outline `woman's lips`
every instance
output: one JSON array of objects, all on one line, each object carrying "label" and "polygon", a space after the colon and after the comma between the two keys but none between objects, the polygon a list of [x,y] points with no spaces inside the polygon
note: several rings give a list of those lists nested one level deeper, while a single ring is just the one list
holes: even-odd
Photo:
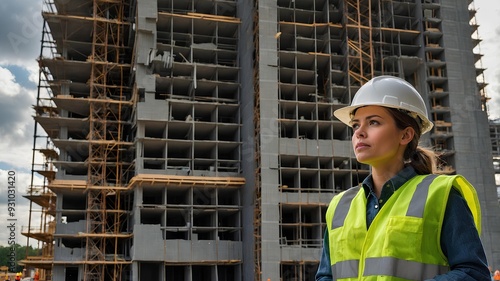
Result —
[{"label": "woman's lips", "polygon": [[370,146],[364,143],[358,143],[358,145],[357,143],[355,147],[356,149],[357,150],[365,148],[367,148]]}]

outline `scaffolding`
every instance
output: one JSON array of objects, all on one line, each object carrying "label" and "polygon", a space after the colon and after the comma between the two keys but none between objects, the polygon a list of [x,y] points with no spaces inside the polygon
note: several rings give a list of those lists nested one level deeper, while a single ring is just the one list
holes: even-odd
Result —
[{"label": "scaffolding", "polygon": [[85,235],[86,247],[84,277],[83,281],[114,280],[122,280],[122,274],[129,272],[130,262],[123,259],[123,239],[132,237],[130,233],[122,228],[125,211],[122,207],[125,203],[121,192],[128,184],[127,171],[133,166],[125,161],[125,153],[133,143],[124,142],[131,104],[131,92],[127,78],[130,71],[130,57],[126,57],[125,50],[126,28],[129,24],[125,19],[128,6],[124,0],[93,0],[92,52],[88,60],[91,65],[89,84],[90,91],[89,100],[89,131],[88,135],[89,155],[86,161],[88,167],[87,194],[87,230]]},{"label": "scaffolding", "polygon": [[348,73],[349,85],[354,86],[361,86],[364,84],[374,76],[373,45],[372,40],[373,36],[372,17],[372,1],[360,0],[350,0],[345,1],[344,8],[345,25],[346,29],[345,33],[346,39],[346,51],[348,58]]},{"label": "scaffolding", "polygon": [[481,49],[481,38],[479,32],[479,25],[476,16],[477,11],[475,7],[474,0],[470,4],[470,25],[472,29],[472,40],[474,50],[475,48],[475,59],[478,91],[480,96],[481,105],[481,109],[489,114],[488,111],[488,102],[491,98],[488,94],[486,88],[488,84],[485,78],[485,69],[483,65],[482,60],[483,55]]},{"label": "scaffolding", "polygon": [[[39,131],[39,119],[54,116],[59,113],[47,94],[50,93],[50,86],[48,82],[51,76],[47,69],[40,66],[38,73],[38,83],[36,104],[34,105],[35,119],[34,126],[31,174],[30,185],[24,197],[29,200],[29,206],[28,225],[21,228],[21,234],[27,237],[26,252],[26,259],[18,263],[24,266],[28,269],[39,270],[41,280],[52,280],[52,266],[54,251],[55,218],[56,206],[56,194],[50,190],[49,185],[55,179],[56,169],[53,162],[58,160],[59,156],[57,149],[49,137],[54,135],[53,131],[46,131],[47,136]],[[42,36],[40,52],[40,59],[45,53],[54,51],[55,45],[48,28],[48,24],[44,21],[42,28]],[[33,245],[37,246],[39,253],[35,256],[30,256],[28,251]],[[36,182],[38,176],[42,177],[41,182]],[[35,240],[35,242],[29,240],[31,239]]]},{"label": "scaffolding", "polygon": [[[26,259],[19,263],[29,269],[38,270],[41,280],[51,280],[52,276],[52,264],[54,252],[54,245],[53,245],[56,221],[55,222],[56,202],[56,195],[47,186],[55,179],[55,169],[52,162],[58,159],[58,154],[52,146],[49,140],[45,137],[40,137],[36,136],[36,128],[34,142],[38,144],[38,139],[47,140],[47,144],[46,148],[35,148],[33,151],[32,181],[25,196],[30,202],[30,209],[28,221],[28,225],[22,227],[21,234],[27,237],[27,244]],[[30,256],[28,251],[33,245],[37,245],[38,251],[38,256]],[[42,156],[42,164],[37,165],[35,159],[39,152]],[[42,176],[42,183],[35,183],[35,173]],[[41,110],[41,106],[35,106],[36,110]],[[30,242],[30,238],[36,241],[37,242]],[[33,224],[38,223],[38,226]]]}]

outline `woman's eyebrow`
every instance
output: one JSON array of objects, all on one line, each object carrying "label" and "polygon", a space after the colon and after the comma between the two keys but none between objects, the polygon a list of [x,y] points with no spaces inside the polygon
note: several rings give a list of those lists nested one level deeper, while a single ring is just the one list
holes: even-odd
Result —
[{"label": "woman's eyebrow", "polygon": [[[366,120],[371,119],[375,117],[382,118],[381,116],[374,114],[375,115],[370,115],[364,118]],[[351,124],[355,122],[359,122],[359,119],[351,119],[351,121],[349,123]]]}]

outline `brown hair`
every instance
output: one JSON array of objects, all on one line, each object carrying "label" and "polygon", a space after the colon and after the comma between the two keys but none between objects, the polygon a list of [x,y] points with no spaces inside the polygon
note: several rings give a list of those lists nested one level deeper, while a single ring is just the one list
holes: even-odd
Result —
[{"label": "brown hair", "polygon": [[421,127],[418,123],[418,121],[409,115],[403,110],[391,108],[386,108],[394,119],[397,127],[401,130],[411,126],[415,131],[415,135],[406,148],[403,155],[405,163],[412,166],[418,174],[430,174],[436,171],[436,163],[437,157],[433,150],[418,146],[421,135]]}]

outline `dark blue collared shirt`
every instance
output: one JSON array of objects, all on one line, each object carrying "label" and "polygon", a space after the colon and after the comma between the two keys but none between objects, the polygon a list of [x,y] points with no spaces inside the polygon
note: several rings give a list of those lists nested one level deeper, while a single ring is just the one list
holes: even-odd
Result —
[{"label": "dark blue collared shirt", "polygon": [[[458,191],[452,188],[449,196],[441,233],[441,249],[448,259],[450,267],[450,271],[445,274],[437,276],[429,281],[459,280],[466,281],[491,280],[490,273],[487,265],[485,253],[470,210],[465,200]],[[410,179],[417,175],[413,167],[407,166],[396,175],[384,184],[380,198],[376,197],[373,187],[373,180],[371,174],[363,181],[362,186],[367,197],[366,217],[368,229],[379,210],[394,192]],[[320,262],[316,276],[316,281],[332,281],[332,275],[329,249],[328,228],[325,232],[323,249]]]}]

